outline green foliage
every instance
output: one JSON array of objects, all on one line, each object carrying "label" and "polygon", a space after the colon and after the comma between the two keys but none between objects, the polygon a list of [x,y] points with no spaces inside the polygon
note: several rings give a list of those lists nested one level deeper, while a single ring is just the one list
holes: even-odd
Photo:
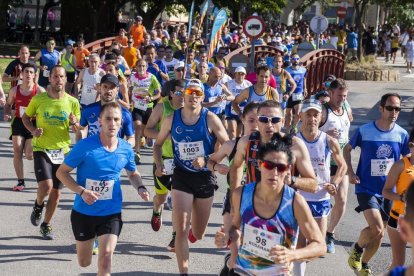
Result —
[{"label": "green foliage", "polygon": [[388,20],[391,24],[397,23],[403,26],[408,27],[414,27],[414,4],[407,4],[403,5],[392,5],[392,12]]}]

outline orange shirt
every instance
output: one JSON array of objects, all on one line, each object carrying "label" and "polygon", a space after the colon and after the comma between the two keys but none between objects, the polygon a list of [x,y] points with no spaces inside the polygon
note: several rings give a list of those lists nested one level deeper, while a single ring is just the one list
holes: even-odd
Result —
[{"label": "orange shirt", "polygon": [[134,41],[134,47],[139,47],[143,40],[144,32],[145,32],[145,28],[143,25],[139,25],[133,24],[130,28],[129,32],[131,35]]},{"label": "orange shirt", "polygon": [[128,42],[128,39],[125,35],[124,37],[116,36],[115,38],[115,42],[116,41],[123,46],[126,47]]},{"label": "orange shirt", "polygon": [[85,57],[87,57],[91,54],[90,53],[86,48],[79,49],[78,47],[74,49],[74,54],[76,61],[76,68],[81,69],[87,68],[86,67]]},{"label": "orange shirt", "polygon": [[[410,185],[414,179],[414,167],[411,163],[409,157],[405,157],[402,159],[404,163],[404,168],[400,175],[396,184],[396,193],[400,195],[405,194]],[[399,215],[404,215],[405,213],[405,203],[399,200],[394,200],[392,204],[392,207],[390,212],[390,216],[396,219],[398,219]]]},{"label": "orange shirt", "polygon": [[131,68],[135,67],[136,63],[138,59],[138,50],[134,47],[126,47],[128,48],[124,48],[123,52],[123,56],[125,59],[129,67]]}]

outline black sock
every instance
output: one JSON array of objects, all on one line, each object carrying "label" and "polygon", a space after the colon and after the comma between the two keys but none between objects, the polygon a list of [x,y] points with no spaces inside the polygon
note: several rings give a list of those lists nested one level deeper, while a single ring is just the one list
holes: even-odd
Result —
[{"label": "black sock", "polygon": [[35,206],[36,208],[40,208],[40,209],[44,207],[44,201],[40,206],[37,202],[37,199],[35,199]]},{"label": "black sock", "polygon": [[48,226],[50,224],[48,223],[42,222],[41,227]]},{"label": "black sock", "polygon": [[363,248],[360,247],[357,242],[356,242],[354,246],[355,249],[360,252],[363,252]]},{"label": "black sock", "polygon": [[368,263],[362,262],[362,268],[368,268]]},{"label": "black sock", "polygon": [[25,183],[24,179],[18,179],[18,185],[25,185]]},{"label": "black sock", "polygon": [[159,212],[155,212],[157,211],[153,210],[153,214],[157,216],[160,216],[161,215],[161,211]]},{"label": "black sock", "polygon": [[329,237],[333,237],[334,235],[334,233],[326,232],[326,236]]},{"label": "black sock", "polygon": [[172,233],[172,237],[174,237],[174,239],[176,235],[176,231],[173,231]]}]

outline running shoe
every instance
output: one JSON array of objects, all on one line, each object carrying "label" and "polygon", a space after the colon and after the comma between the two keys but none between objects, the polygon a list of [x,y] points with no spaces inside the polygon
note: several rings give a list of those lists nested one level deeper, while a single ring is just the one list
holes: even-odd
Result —
[{"label": "running shoe", "polygon": [[174,232],[172,235],[172,238],[167,247],[167,250],[171,252],[175,252],[175,238],[176,236]]},{"label": "running shoe", "polygon": [[30,219],[33,226],[39,226],[42,218],[43,207],[34,206],[31,215]]},{"label": "running shoe", "polygon": [[361,263],[362,253],[363,253],[361,250],[361,252],[356,249],[355,248],[355,243],[354,243],[351,250],[350,255],[348,259],[348,263],[351,268],[357,271],[360,271],[362,267],[362,261]]},{"label": "running shoe", "polygon": [[359,276],[368,276],[373,275],[371,269],[368,265],[364,265],[358,273]]},{"label": "running shoe", "polygon": [[190,228],[188,236],[188,240],[192,243],[194,243],[198,240],[197,239],[194,235],[193,236],[192,229]]},{"label": "running shoe", "polygon": [[335,242],[334,244],[335,239],[333,235],[327,235],[326,237],[327,253],[329,253],[334,254],[335,252]]},{"label": "running shoe", "polygon": [[43,223],[40,227],[40,233],[41,233],[44,240],[53,240],[54,238],[54,236],[52,232],[52,227],[48,224],[44,225]]},{"label": "running shoe", "polygon": [[219,274],[219,276],[226,276],[228,275],[230,270],[228,266],[228,262],[231,256],[231,253],[229,252],[225,254],[224,259],[224,265]]},{"label": "running shoe", "polygon": [[158,232],[161,227],[162,223],[162,214],[161,216],[162,211],[161,209],[161,212],[158,214],[156,214],[153,210],[153,212],[151,220],[151,224],[153,231],[154,231]]},{"label": "running shoe", "polygon": [[140,159],[141,161],[141,156],[139,152],[135,152],[135,162],[137,165],[141,164]]},{"label": "running shoe", "polygon": [[99,247],[98,242],[98,238],[95,238],[93,245],[93,247],[92,254],[94,255],[98,255],[98,249]]},{"label": "running shoe", "polygon": [[13,191],[21,191],[25,188],[25,184],[23,183],[18,183],[17,185],[13,187]]}]

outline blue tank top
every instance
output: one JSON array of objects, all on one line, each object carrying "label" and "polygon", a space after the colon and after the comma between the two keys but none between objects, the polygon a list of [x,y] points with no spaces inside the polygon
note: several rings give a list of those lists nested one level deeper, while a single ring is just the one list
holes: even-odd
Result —
[{"label": "blue tank top", "polygon": [[[297,85],[297,86],[294,92],[292,93],[303,93],[304,91],[304,83],[307,71],[305,67],[304,67],[301,66],[297,68],[297,70],[293,70],[291,66],[286,69],[290,74],[294,80]],[[288,89],[289,91],[291,90],[289,89]]]},{"label": "blue tank top", "polygon": [[185,171],[196,172],[209,170],[207,168],[197,169],[192,165],[192,161],[197,157],[202,156],[208,156],[214,152],[214,146],[216,141],[216,137],[212,135],[209,131],[207,123],[207,115],[208,111],[206,108],[202,108],[199,120],[193,125],[186,125],[182,120],[181,113],[182,109],[174,110],[173,120],[171,128],[171,135],[173,146],[174,160],[175,166],[176,166]]},{"label": "blue tank top", "polygon": [[269,86],[267,86],[267,88],[266,92],[262,95],[257,94],[254,88],[254,85],[253,85],[249,87],[249,96],[247,100],[247,103],[254,102],[259,102],[257,103],[263,102],[267,100],[273,100],[273,97],[271,91],[271,87]]},{"label": "blue tank top", "polygon": [[[204,102],[208,103],[214,101],[223,94],[222,91],[223,90],[221,85],[217,84],[213,87],[212,87],[205,83],[204,86],[205,95]],[[227,101],[223,101],[211,107],[207,108],[212,112],[217,115],[221,114],[225,106],[226,102]]]},{"label": "blue tank top", "polygon": [[59,53],[56,49],[52,52],[47,51],[47,49],[41,49],[41,53],[42,55],[40,61],[41,61],[41,65],[45,65],[49,68],[46,70],[50,71],[58,64],[59,60]]},{"label": "blue tank top", "polygon": [[396,267],[392,270],[390,271],[388,275],[391,276],[404,276],[407,269],[406,267],[402,266],[398,266]]},{"label": "blue tank top", "polygon": [[[280,235],[280,245],[284,246],[289,249],[295,249],[297,242],[299,230],[298,224],[294,216],[293,204],[295,195],[295,191],[291,188],[285,185],[282,191],[283,195],[278,209],[272,217],[268,219],[263,218],[256,214],[254,206],[254,196],[257,185],[256,181],[244,186],[242,191],[240,211],[241,219],[241,244],[237,258],[237,267],[254,275],[285,275],[286,271],[281,271],[281,267],[277,265],[273,262],[264,258],[255,255],[244,249],[244,239],[251,240],[245,237],[246,231],[246,225],[254,227],[253,232],[262,237],[270,239],[270,235],[263,233],[263,230]],[[253,240],[257,240],[257,237]]]}]

